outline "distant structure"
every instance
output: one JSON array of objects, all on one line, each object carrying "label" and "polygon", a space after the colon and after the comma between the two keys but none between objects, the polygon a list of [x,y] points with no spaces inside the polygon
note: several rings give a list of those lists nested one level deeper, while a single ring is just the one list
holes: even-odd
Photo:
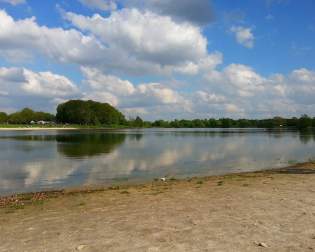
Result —
[{"label": "distant structure", "polygon": [[30,124],[35,125],[33,124],[42,125],[54,124],[54,122],[50,121],[46,121],[42,120],[38,121],[37,122],[32,120],[30,123]]}]

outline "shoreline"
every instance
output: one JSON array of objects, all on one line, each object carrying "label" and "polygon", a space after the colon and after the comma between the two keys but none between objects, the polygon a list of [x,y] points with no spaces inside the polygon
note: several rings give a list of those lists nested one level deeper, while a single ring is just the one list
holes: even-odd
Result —
[{"label": "shoreline", "polygon": [[0,131],[25,131],[32,130],[36,131],[43,130],[77,130],[81,128],[74,128],[70,127],[68,128],[64,127],[66,128],[60,127],[46,127],[48,128],[42,127],[28,127],[30,128],[25,127],[21,127],[5,128],[1,128],[0,126]]},{"label": "shoreline", "polygon": [[[159,187],[161,185],[171,184],[174,185],[182,183],[198,181],[220,180],[228,178],[257,177],[264,176],[275,174],[287,173],[302,172],[306,174],[314,172],[315,174],[315,162],[303,162],[279,168],[269,168],[262,170],[246,172],[230,173],[220,175],[200,176],[188,178],[166,178],[162,180],[160,179],[155,179],[151,181],[142,183],[132,183],[120,184],[108,186],[95,185],[87,186],[80,186],[61,189],[55,189],[21,193],[17,193],[4,196],[0,196],[0,209],[4,207],[10,206],[11,203],[16,204],[28,205],[28,204],[38,200],[48,199],[52,196],[53,199],[57,196],[63,196],[77,194],[88,194],[96,192],[105,191],[115,191],[147,187],[148,186],[155,186]],[[25,198],[27,199],[25,203]],[[29,199],[31,202],[28,202]]]},{"label": "shoreline", "polygon": [[154,181],[144,184],[116,187],[54,191],[12,196],[8,202],[0,201],[3,205],[0,209],[0,251],[47,251],[168,251],[258,251],[266,250],[275,251],[315,251],[315,163],[305,163],[279,169],[196,178],[179,180]]}]

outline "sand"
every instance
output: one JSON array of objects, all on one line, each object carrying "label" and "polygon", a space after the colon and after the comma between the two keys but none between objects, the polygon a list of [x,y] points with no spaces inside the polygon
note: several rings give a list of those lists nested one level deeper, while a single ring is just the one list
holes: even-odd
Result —
[{"label": "sand", "polygon": [[26,128],[28,127],[24,127],[18,128],[20,127],[15,127],[13,128],[0,128],[0,131],[28,131],[33,130],[31,131],[52,130],[76,130],[79,128],[71,128],[55,127],[32,127]]},{"label": "sand", "polygon": [[315,251],[315,165],[309,163],[280,170],[192,179],[179,181],[154,182],[144,185],[76,192],[60,192],[44,194],[27,195],[16,197],[17,202],[2,199],[3,206],[0,210],[0,251],[167,251]]}]

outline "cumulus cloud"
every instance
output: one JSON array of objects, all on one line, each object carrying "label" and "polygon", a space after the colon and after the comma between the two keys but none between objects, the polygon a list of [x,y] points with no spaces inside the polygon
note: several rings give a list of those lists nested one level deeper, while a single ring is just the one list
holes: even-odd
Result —
[{"label": "cumulus cloud", "polygon": [[0,92],[5,99],[0,97],[0,105],[13,106],[29,106],[28,104],[32,102],[37,103],[33,99],[38,99],[39,102],[43,102],[47,108],[47,102],[54,103],[55,99],[62,98],[66,99],[80,95],[80,92],[78,88],[74,83],[64,76],[63,76],[49,72],[34,72],[30,70],[22,68],[8,68],[2,67],[0,70]]},{"label": "cumulus cloud", "polygon": [[249,48],[253,48],[255,38],[252,32],[252,29],[247,27],[239,26],[232,26],[230,29],[230,31],[234,33],[236,38],[237,42],[245,47]]},{"label": "cumulus cloud", "polygon": [[72,83],[69,79],[64,76],[59,75],[48,72],[39,72],[37,73],[27,69],[21,68],[8,68],[2,67],[0,70],[0,78],[1,82],[0,87],[1,91],[11,95],[21,94],[25,94],[52,98],[59,97],[65,97],[73,95],[78,93],[78,89],[76,85]]},{"label": "cumulus cloud", "polygon": [[215,104],[224,103],[226,101],[226,97],[212,93],[210,93],[201,90],[196,92],[197,97],[203,102],[210,104]]},{"label": "cumulus cloud", "polygon": [[127,80],[122,80],[119,78],[115,76],[111,75],[106,75],[101,72],[95,68],[82,67],[81,70],[86,79],[85,82],[87,84],[94,90],[105,90],[112,93],[116,95],[122,96],[131,95],[135,92],[135,88],[133,84]]},{"label": "cumulus cloud", "polygon": [[14,61],[17,62],[20,55],[22,61],[40,55],[57,62],[65,64],[69,63],[102,69],[107,72],[141,75],[149,74],[162,75],[169,75],[176,71],[188,72],[189,65],[198,65],[201,59],[207,59],[207,39],[202,35],[202,31],[198,27],[188,23],[178,24],[168,17],[163,17],[150,12],[141,12],[134,9],[113,12],[109,17],[103,17],[97,14],[89,17],[66,12],[65,17],[72,22],[77,29],[50,28],[38,25],[34,17],[19,20],[15,20],[4,11],[0,9],[0,55],[12,60],[11,55],[15,55]]},{"label": "cumulus cloud", "polygon": [[0,4],[1,2],[10,4],[15,6],[16,5],[22,4],[26,3],[26,0],[0,0]]},{"label": "cumulus cloud", "polygon": [[135,7],[140,9],[149,10],[163,16],[171,16],[174,20],[191,22],[196,24],[201,25],[207,24],[212,21],[214,17],[212,8],[210,0],[193,0],[195,1],[187,0],[158,0],[160,1],[152,0],[127,0],[123,2],[128,6],[126,7]]},{"label": "cumulus cloud", "polygon": [[23,69],[23,74],[24,80],[22,85],[22,89],[29,94],[42,96],[43,97],[66,97],[78,93],[78,89],[75,84],[72,83],[69,79],[64,76],[59,75],[48,72],[42,72],[36,73],[29,70]]},{"label": "cumulus cloud", "polygon": [[[238,107],[234,110],[239,114],[243,114],[248,116],[265,117],[279,115],[287,116],[294,115],[298,116],[303,113],[308,113],[313,114],[312,109],[315,108],[314,98],[315,94],[315,72],[311,70],[303,68],[294,70],[287,75],[277,74],[269,76],[262,76],[249,66],[237,64],[231,64],[221,70],[214,70],[205,74],[205,78],[207,82],[209,90],[214,90],[218,93],[226,97],[232,104]],[[234,106],[226,105],[227,110],[232,111]]]},{"label": "cumulus cloud", "polygon": [[237,94],[243,97],[253,96],[258,90],[260,91],[264,89],[264,85],[265,79],[257,73],[250,67],[245,65],[237,64],[231,64],[226,67],[221,71],[216,70],[208,72],[205,76],[208,82],[214,85],[219,83],[222,89],[226,90],[232,95],[236,93]]},{"label": "cumulus cloud", "polygon": [[85,78],[84,83],[87,85],[85,99],[94,99],[99,101],[108,102],[126,111],[134,111],[138,110],[145,114],[146,109],[156,106],[181,105],[185,104],[184,98],[176,91],[160,83],[144,83],[136,85],[127,80],[122,80],[116,76],[104,74],[95,68],[82,68],[82,72]]},{"label": "cumulus cloud", "polygon": [[88,17],[69,12],[65,14],[65,18],[70,21],[73,25],[81,30],[90,32],[104,43],[110,47],[119,49],[127,54],[139,59],[163,65],[175,65],[185,61],[195,61],[207,55],[207,40],[202,34],[200,28],[187,23],[181,24],[175,23],[170,17],[158,15],[147,11],[143,13],[136,9],[126,9],[112,13],[109,17],[105,18],[98,14]]},{"label": "cumulus cloud", "polygon": [[285,81],[289,83],[287,92],[289,96],[290,97],[297,102],[307,105],[313,105],[314,103],[315,91],[315,71],[313,71],[303,68],[292,71],[292,72],[289,76],[289,78]]},{"label": "cumulus cloud", "polygon": [[190,75],[195,75],[215,69],[218,65],[222,64],[223,60],[223,56],[222,53],[218,52],[214,52],[202,58],[198,61],[196,62],[192,62],[190,61],[183,64],[179,66],[173,68],[174,73],[178,73]]},{"label": "cumulus cloud", "polygon": [[115,10],[117,9],[117,5],[115,1],[109,0],[79,0],[82,4],[87,6],[92,9],[99,9],[105,11],[111,10],[109,11]]},{"label": "cumulus cloud", "polygon": [[33,17],[20,20],[15,20],[4,11],[0,9],[0,52],[20,51],[25,53],[34,54],[42,54],[60,62],[64,62],[88,64],[91,60],[91,55],[93,55],[93,61],[96,62],[101,58],[105,51],[101,45],[92,37],[83,35],[79,32],[75,30],[64,30],[60,28],[49,28],[45,26],[40,26],[36,23],[36,19]]}]

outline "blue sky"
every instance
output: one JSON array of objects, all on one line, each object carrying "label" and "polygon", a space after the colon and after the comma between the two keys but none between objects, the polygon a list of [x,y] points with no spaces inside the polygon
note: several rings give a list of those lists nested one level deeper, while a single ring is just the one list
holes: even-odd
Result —
[{"label": "blue sky", "polygon": [[258,118],[276,116],[297,116],[306,113],[315,117],[315,15],[315,2],[311,0],[249,0],[245,1],[173,0],[72,0],[66,1],[0,0],[0,110],[10,112],[26,107],[54,112],[58,103],[71,99],[91,99],[110,103],[120,109],[128,116],[133,117],[137,115],[150,120],[162,118],[169,119],[175,118],[242,117]]}]

